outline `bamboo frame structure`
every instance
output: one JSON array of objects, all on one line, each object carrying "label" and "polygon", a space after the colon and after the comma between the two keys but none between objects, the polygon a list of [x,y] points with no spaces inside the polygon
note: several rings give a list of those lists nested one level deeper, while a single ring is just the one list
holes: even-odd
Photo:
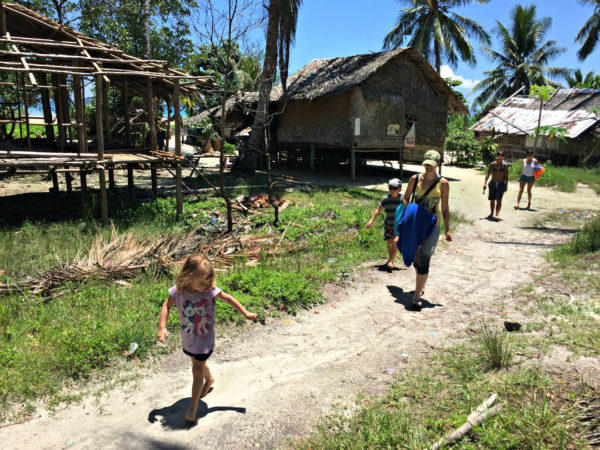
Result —
[{"label": "bamboo frame structure", "polygon": [[[193,76],[169,67],[167,61],[144,59],[128,55],[121,50],[54,21],[18,4],[0,2],[0,76],[5,73],[12,74],[14,81],[0,79],[0,85],[15,90],[19,104],[17,117],[0,118],[0,127],[9,124],[18,125],[20,131],[25,124],[28,152],[3,152],[0,144],[0,168],[10,173],[17,169],[34,171],[44,168],[50,171],[57,192],[57,170],[79,170],[82,195],[82,208],[86,207],[87,174],[98,173],[100,185],[100,201],[102,221],[108,221],[105,171],[109,169],[109,178],[114,186],[114,169],[118,168],[130,170],[142,161],[149,163],[155,179],[157,163],[165,161],[158,157],[132,155],[130,163],[121,157],[116,165],[105,153],[105,144],[118,139],[119,130],[111,128],[108,104],[109,88],[123,91],[124,108],[122,147],[131,148],[132,126],[150,128],[149,146],[145,145],[144,132],[140,138],[142,152],[157,150],[155,114],[155,97],[175,106],[176,142],[180,141],[180,94],[196,101],[200,99],[205,88],[214,86],[212,78]],[[60,152],[33,152],[30,131],[29,100],[33,95],[41,97],[47,141],[55,141]],[[85,83],[96,83],[96,154],[90,154],[91,158],[84,158],[90,147],[87,134],[85,103]],[[133,94],[146,100],[145,122],[139,113],[131,120],[130,99]],[[178,203],[180,206],[181,172],[175,159],[167,162],[175,166]],[[67,152],[76,139],[77,154]],[[54,96],[54,122],[50,100]],[[75,114],[74,122],[69,114],[73,105]],[[54,126],[58,127],[58,136],[54,136]],[[70,177],[67,188],[71,190]],[[180,144],[175,149],[180,153]]]}]

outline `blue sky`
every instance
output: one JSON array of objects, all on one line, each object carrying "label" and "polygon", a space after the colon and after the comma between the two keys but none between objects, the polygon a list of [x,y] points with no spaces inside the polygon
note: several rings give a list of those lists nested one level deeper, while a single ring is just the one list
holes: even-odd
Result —
[{"label": "blue sky", "polygon": [[[296,37],[296,43],[290,54],[290,74],[314,59],[346,56],[382,50],[383,38],[392,28],[398,16],[399,9],[405,7],[395,0],[372,0],[368,2],[356,0],[304,0],[300,12]],[[525,6],[533,4],[537,5],[537,17],[552,17],[552,25],[545,40],[556,40],[559,46],[567,48],[566,52],[551,62],[551,65],[568,67],[573,69],[580,68],[585,74],[591,70],[600,75],[600,44],[596,49],[584,62],[579,62],[576,55],[579,46],[573,41],[576,35],[593,11],[591,7],[582,5],[575,0],[540,0],[536,1],[493,0],[485,6],[474,1],[470,6],[457,9],[457,13],[475,20],[484,26],[492,38],[491,48],[501,50],[493,30],[496,26],[496,19],[509,28],[511,10],[518,4]],[[463,93],[468,93],[473,83],[484,78],[484,72],[493,68],[493,65],[479,49],[480,44],[472,41],[472,45],[477,48],[477,63],[474,67],[462,62],[456,67],[444,67],[442,73],[443,77],[453,75],[464,78]],[[471,103],[476,95],[471,95],[467,98]]]}]

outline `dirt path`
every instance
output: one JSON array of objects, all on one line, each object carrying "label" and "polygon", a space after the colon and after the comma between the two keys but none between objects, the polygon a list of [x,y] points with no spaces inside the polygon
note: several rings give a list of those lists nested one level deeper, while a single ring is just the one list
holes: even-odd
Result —
[{"label": "dirt path", "polygon": [[600,209],[600,197],[586,187],[580,187],[574,195],[534,186],[534,211],[513,211],[516,183],[510,185],[500,223],[480,219],[488,214],[487,203],[481,193],[482,175],[474,170],[445,168],[445,175],[451,178],[451,208],[458,209],[475,223],[460,226],[451,245],[440,244],[434,258],[422,313],[408,309],[414,281],[414,270],[398,270],[390,274],[371,268],[357,275],[349,287],[326,287],[328,302],[294,317],[285,317],[250,327],[238,335],[219,339],[211,366],[217,380],[214,389],[200,406],[202,417],[194,428],[186,429],[181,420],[189,399],[191,380],[189,361],[178,352],[155,368],[133,388],[113,390],[98,401],[90,398],[81,404],[64,407],[54,413],[38,412],[29,422],[0,429],[2,448],[203,448],[272,448],[286,446],[286,437],[308,433],[322,417],[338,405],[353,406],[356,394],[382,392],[391,376],[384,370],[422,362],[433,346],[443,346],[449,337],[468,326],[469,320],[483,315],[502,317],[501,309],[509,311],[509,317],[519,319],[510,287],[527,281],[543,267],[543,253],[568,238],[568,234],[529,228],[535,216],[563,208]]}]

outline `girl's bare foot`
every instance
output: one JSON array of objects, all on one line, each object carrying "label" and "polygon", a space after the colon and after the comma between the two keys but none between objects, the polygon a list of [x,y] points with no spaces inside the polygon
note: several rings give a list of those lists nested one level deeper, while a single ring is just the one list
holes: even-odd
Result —
[{"label": "girl's bare foot", "polygon": [[205,381],[202,392],[201,393],[200,398],[204,398],[210,391],[213,384],[215,380],[214,378],[208,378],[210,379],[205,379]]},{"label": "girl's bare foot", "polygon": [[516,210],[519,209],[519,205],[517,204],[515,205],[514,206],[515,211]]},{"label": "girl's bare foot", "polygon": [[387,269],[388,269],[392,270],[394,267],[392,262],[387,262],[386,265]]},{"label": "girl's bare foot", "polygon": [[195,423],[196,421],[195,417],[194,419],[190,419],[187,413],[184,417],[187,422],[190,423]]}]

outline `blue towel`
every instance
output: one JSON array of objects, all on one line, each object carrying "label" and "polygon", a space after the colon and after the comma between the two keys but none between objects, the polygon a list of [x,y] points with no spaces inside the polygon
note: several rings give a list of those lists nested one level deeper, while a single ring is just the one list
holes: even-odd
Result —
[{"label": "blue towel", "polygon": [[408,267],[412,265],[417,249],[430,235],[437,223],[436,217],[432,215],[422,206],[414,203],[409,203],[404,212],[404,214],[397,225],[395,230],[399,236],[397,246],[402,255],[404,264]]},{"label": "blue towel", "polygon": [[405,206],[403,201],[397,208],[395,214],[395,219],[394,234],[395,236],[399,236],[399,232],[397,231],[397,227],[404,214],[405,210]]}]

